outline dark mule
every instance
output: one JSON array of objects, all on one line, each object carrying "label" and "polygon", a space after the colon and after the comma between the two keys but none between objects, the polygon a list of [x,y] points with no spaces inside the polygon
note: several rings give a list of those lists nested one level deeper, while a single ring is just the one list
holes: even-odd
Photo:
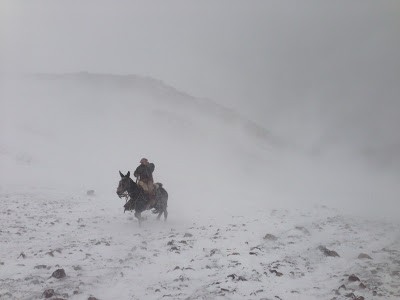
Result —
[{"label": "dark mule", "polygon": [[[140,214],[147,209],[152,209],[147,207],[148,200],[142,188],[135,183],[130,177],[130,171],[124,176],[120,171],[119,173],[121,177],[117,190],[117,195],[121,198],[127,194],[129,195],[129,200],[125,203],[124,208],[124,213],[126,210],[130,211],[135,210],[135,216],[138,220],[140,225],[144,219]],[[168,194],[161,184],[157,182],[156,187],[156,203],[154,208],[153,213],[158,213],[157,219],[159,220],[162,214],[164,213],[164,220],[166,220],[168,215],[167,208]]]}]

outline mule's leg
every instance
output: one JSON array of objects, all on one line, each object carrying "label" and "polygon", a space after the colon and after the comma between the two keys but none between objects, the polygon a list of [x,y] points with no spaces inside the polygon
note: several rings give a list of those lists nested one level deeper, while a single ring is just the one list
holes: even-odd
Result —
[{"label": "mule's leg", "polygon": [[164,211],[164,221],[166,221],[168,216],[167,206],[166,208],[165,206]]},{"label": "mule's leg", "polygon": [[157,220],[160,220],[160,218],[163,213],[163,211],[161,210],[157,217]]},{"label": "mule's leg", "polygon": [[139,212],[135,212],[135,214],[134,214],[137,219],[138,219],[139,225],[140,227],[141,225],[142,220],[141,213]]}]

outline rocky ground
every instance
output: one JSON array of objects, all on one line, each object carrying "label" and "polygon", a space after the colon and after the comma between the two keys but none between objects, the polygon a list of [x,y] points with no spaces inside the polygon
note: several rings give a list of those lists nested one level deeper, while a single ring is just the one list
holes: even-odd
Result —
[{"label": "rocky ground", "polygon": [[333,209],[321,206],[302,210],[269,210],[228,215],[221,211],[221,217],[207,217],[198,212],[184,218],[175,214],[171,202],[169,220],[157,222],[154,215],[147,213],[148,219],[140,229],[131,212],[123,214],[122,203],[116,196],[79,193],[62,193],[56,190],[32,189],[17,192],[13,189],[1,188],[0,193],[0,299],[232,299],[400,299],[400,225],[346,216]]}]

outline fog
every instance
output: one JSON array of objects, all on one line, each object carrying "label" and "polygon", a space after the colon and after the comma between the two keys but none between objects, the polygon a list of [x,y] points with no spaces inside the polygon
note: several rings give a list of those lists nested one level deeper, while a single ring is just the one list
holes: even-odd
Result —
[{"label": "fog", "polygon": [[0,14],[1,120],[0,144],[1,180],[3,185],[8,184],[86,189],[92,188],[114,197],[119,170],[133,172],[142,156],[156,164],[155,179],[163,183],[171,195],[170,210],[184,215],[195,209],[210,215],[226,210],[251,212],[276,207],[299,207],[317,204],[335,207],[352,214],[394,219],[398,218],[400,149],[399,82],[400,65],[399,5],[397,1],[363,1],[324,3],[317,1],[296,2],[224,1],[149,3],[145,1],[84,1],[40,1],[36,2],[2,1]]}]

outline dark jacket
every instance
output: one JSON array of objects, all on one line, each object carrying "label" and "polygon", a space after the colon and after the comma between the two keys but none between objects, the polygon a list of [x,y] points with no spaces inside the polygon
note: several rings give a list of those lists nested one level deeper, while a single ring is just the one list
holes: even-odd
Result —
[{"label": "dark jacket", "polygon": [[153,181],[153,177],[152,174],[155,168],[155,165],[152,163],[150,163],[146,165],[142,164],[137,167],[134,173],[134,176],[139,178],[140,181],[146,182]]}]

